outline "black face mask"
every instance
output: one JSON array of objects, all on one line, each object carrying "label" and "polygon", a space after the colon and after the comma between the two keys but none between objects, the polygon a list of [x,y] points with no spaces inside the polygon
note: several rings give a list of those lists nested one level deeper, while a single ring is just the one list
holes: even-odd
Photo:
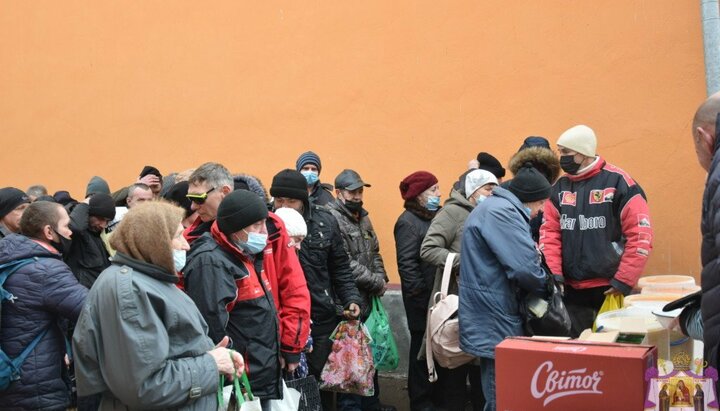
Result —
[{"label": "black face mask", "polygon": [[66,238],[58,233],[53,227],[53,230],[58,236],[60,238],[60,242],[51,241],[50,244],[57,250],[62,254],[65,254],[69,252],[71,244],[71,239]]},{"label": "black face mask", "polygon": [[346,208],[350,211],[354,213],[358,213],[362,210],[363,202],[364,201],[355,201],[345,200],[344,203]]},{"label": "black face mask", "polygon": [[576,174],[579,169],[581,164],[575,163],[574,159],[575,155],[565,155],[560,157],[560,163],[561,167],[566,173],[571,174]]}]

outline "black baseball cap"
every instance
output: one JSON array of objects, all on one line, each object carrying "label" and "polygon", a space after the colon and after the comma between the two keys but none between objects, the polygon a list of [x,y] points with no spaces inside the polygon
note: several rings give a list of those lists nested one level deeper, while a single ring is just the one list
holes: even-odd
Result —
[{"label": "black baseball cap", "polygon": [[364,183],[360,176],[356,171],[348,169],[344,169],[336,178],[334,184],[336,189],[347,190],[352,191],[364,186],[365,187],[371,187],[371,185]]}]

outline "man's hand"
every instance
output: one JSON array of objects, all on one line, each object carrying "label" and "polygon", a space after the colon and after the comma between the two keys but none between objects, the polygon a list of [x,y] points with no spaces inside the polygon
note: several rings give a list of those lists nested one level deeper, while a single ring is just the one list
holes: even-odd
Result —
[{"label": "man's hand", "polygon": [[347,319],[352,320],[356,319],[360,316],[361,312],[359,305],[355,303],[351,303],[348,307],[343,313]]},{"label": "man's hand", "polygon": [[280,357],[280,364],[282,369],[286,369],[288,373],[292,373],[293,372],[298,368],[299,364],[300,363],[286,363],[285,359],[281,356]]},{"label": "man's hand", "polygon": [[141,183],[146,185],[149,186],[157,185],[161,184],[160,178],[157,176],[152,174],[148,174],[143,177],[139,178],[138,177],[137,183]]},{"label": "man's hand", "polygon": [[614,287],[610,287],[609,289],[604,292],[604,295],[623,295],[623,293],[615,288]]}]

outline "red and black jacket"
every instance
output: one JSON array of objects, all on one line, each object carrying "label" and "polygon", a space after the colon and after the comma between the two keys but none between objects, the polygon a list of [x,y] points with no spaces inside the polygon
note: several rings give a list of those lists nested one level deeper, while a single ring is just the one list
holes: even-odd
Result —
[{"label": "red and black jacket", "polygon": [[253,393],[264,399],[275,399],[281,396],[280,373],[280,337],[278,317],[274,302],[266,265],[268,260],[272,260],[272,249],[268,246],[253,262],[228,240],[213,223],[211,230],[195,240],[183,272],[186,292],[195,303],[208,325],[210,338],[217,344],[226,335],[230,337],[233,348],[244,356]]},{"label": "red and black jacket", "polygon": [[554,274],[563,276],[567,284],[574,288],[590,288],[610,285],[627,295],[636,284],[643,270],[652,247],[653,232],[646,197],[642,189],[627,173],[598,157],[591,169],[579,175],[563,175],[553,187],[550,199],[545,203],[543,224],[540,230],[540,245],[546,257],[549,266]]}]

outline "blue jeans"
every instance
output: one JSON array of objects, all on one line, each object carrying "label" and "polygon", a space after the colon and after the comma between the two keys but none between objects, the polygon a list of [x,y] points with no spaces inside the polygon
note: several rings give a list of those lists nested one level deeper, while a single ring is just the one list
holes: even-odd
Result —
[{"label": "blue jeans", "polygon": [[340,411],[369,411],[377,409],[380,406],[379,393],[378,373],[376,370],[373,378],[374,388],[374,395],[372,396],[366,397],[354,394],[345,394],[337,393],[337,409]]},{"label": "blue jeans", "polygon": [[495,375],[495,360],[488,358],[480,358],[481,383],[485,401],[484,411],[495,411],[496,409]]}]

